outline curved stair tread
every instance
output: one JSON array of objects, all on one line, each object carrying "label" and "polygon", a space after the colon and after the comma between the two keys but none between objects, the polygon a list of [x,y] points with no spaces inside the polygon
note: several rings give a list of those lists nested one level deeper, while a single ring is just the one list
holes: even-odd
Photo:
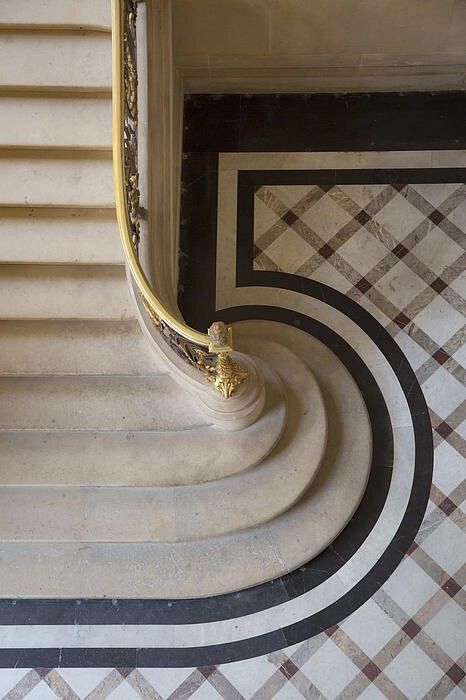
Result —
[{"label": "curved stair tread", "polygon": [[[283,374],[293,361],[293,372],[287,379],[288,419],[283,435],[268,457],[258,466],[230,477],[198,485],[174,487],[114,487],[4,486],[0,489],[0,536],[3,541],[144,541],[172,542],[196,540],[238,531],[272,519],[292,506],[309,486],[317,471],[324,453],[326,438],[325,410],[319,388],[307,366],[284,347],[274,342],[257,342],[271,366]],[[273,372],[263,366],[269,385],[274,383]],[[279,390],[279,383],[275,379],[275,391]]]},{"label": "curved stair tread", "polygon": [[[74,543],[3,543],[0,547],[0,555],[4,565],[0,569],[0,593],[4,596],[97,597],[105,595],[113,597],[202,597],[235,591],[273,579],[297,568],[315,556],[334,539],[351,518],[364,492],[371,464],[372,453],[370,424],[364,402],[357,386],[340,361],[320,342],[306,336],[299,350],[306,349],[306,361],[315,372],[327,401],[331,401],[332,409],[328,414],[330,436],[340,436],[308,491],[293,508],[270,522],[234,534],[191,542],[169,544],[152,542]],[[285,334],[290,341],[297,339],[301,331],[289,327]]]},{"label": "curved stair tread", "polygon": [[41,377],[0,377],[0,430],[46,430],[84,431],[95,430],[182,430],[209,424],[193,400],[185,396],[168,374],[154,374],[146,376],[128,376],[122,375],[106,376],[64,375]]},{"label": "curved stair tread", "polygon": [[271,380],[264,412],[261,418],[250,427],[238,433],[224,432],[208,425],[181,430],[89,431],[54,431],[44,430],[0,431],[0,451],[2,455],[2,485],[117,486],[171,486],[201,483],[226,477],[253,467],[271,451],[282,433],[286,419],[286,406],[282,385],[278,386],[277,379]]},{"label": "curved stair tread", "polygon": [[306,364],[280,343],[260,340],[251,341],[251,355],[266,358],[267,362],[257,362],[266,377],[272,367],[281,377],[286,389],[288,409],[286,427],[280,439],[269,456],[253,469],[230,478],[211,483],[208,488],[197,487],[176,489],[175,504],[177,519],[177,540],[188,541],[242,530],[270,520],[289,509],[298,500],[311,484],[317,473],[324,455],[327,438],[326,411],[318,384]]}]

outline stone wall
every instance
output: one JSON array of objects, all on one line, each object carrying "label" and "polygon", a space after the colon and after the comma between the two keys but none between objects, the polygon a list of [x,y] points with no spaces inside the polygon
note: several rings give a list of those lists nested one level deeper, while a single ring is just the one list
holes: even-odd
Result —
[{"label": "stone wall", "polygon": [[187,90],[260,90],[269,91],[320,90],[461,89],[464,85],[464,69],[466,61],[466,2],[460,0],[173,0],[174,46],[176,61],[185,78]]}]

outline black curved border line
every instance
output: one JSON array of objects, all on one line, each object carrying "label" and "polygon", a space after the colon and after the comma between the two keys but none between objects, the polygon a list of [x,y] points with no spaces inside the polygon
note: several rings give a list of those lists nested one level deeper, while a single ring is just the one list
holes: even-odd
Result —
[{"label": "black curved border line", "polygon": [[[331,349],[342,362],[357,384],[367,408],[374,445],[369,479],[365,494],[350,523],[331,546],[297,570],[272,581],[232,593],[197,599],[152,599],[111,601],[99,599],[78,601],[70,600],[59,601],[51,600],[0,600],[1,624],[49,624],[51,604],[63,614],[53,624],[71,624],[71,613],[76,624],[135,624],[135,613],[142,613],[136,624],[191,624],[224,620],[254,613],[284,602],[314,588],[336,572],[343,564],[342,558],[348,559],[365,539],[379,517],[389,490],[393,460],[393,435],[388,411],[382,394],[374,378],[362,360],[343,338],[323,324],[301,314],[299,326]],[[229,311],[232,320],[251,318],[268,318],[297,326],[297,316],[268,307],[248,307]]]},{"label": "black curved border line", "polygon": [[[269,653],[307,639],[334,625],[353,612],[372,596],[392,573],[401,560],[419,528],[427,503],[430,488],[432,469],[432,437],[424,400],[417,380],[400,350],[396,347],[380,348],[392,366],[400,365],[398,377],[408,402],[413,422],[416,451],[414,479],[408,506],[398,531],[376,564],[366,576],[338,601],[308,618],[270,633],[231,643],[189,648],[103,649],[10,649],[0,651],[0,667],[14,666],[23,667],[37,666],[52,667],[107,666],[168,667],[205,666],[236,661]],[[301,329],[313,335],[319,323],[308,317],[285,309],[252,306],[224,310],[222,316],[227,322],[258,318],[300,325]],[[346,553],[337,544],[338,538],[332,547],[338,557],[344,557]],[[380,325],[366,312],[369,321]],[[295,596],[305,592],[303,590],[295,590]],[[347,352],[350,356],[354,351],[348,346]],[[207,599],[207,603],[216,601]]]},{"label": "black curved border line", "polygon": [[[239,285],[279,286],[318,298],[349,316],[375,341],[395,371],[407,399],[413,421],[416,449],[415,478],[407,510],[397,533],[373,569],[354,587],[337,602],[309,618],[270,633],[239,641],[205,647],[181,648],[113,649],[9,649],[0,651],[0,667],[45,666],[50,667],[95,666],[183,667],[225,663],[257,656],[294,644],[321,632],[350,614],[375,593],[400,562],[416,534],[426,508],[430,488],[433,456],[431,431],[425,402],[417,380],[402,352],[391,337],[376,320],[354,302],[330,287],[291,275],[252,271],[252,260],[249,256],[249,264],[239,271]],[[238,611],[238,604],[245,595],[254,592],[264,603],[262,610],[303,593],[319,582],[309,581],[309,574],[312,570],[311,564],[290,575],[289,586],[284,585],[283,579],[235,594],[191,601],[133,600],[112,602],[103,600],[71,601],[26,600],[22,601],[1,601],[0,612],[5,612],[11,621],[2,620],[3,624],[170,624],[186,624],[193,621],[193,610],[204,606],[210,620],[222,619],[217,613],[224,602],[224,617],[229,618],[248,613]],[[227,321],[261,318],[291,323],[318,337],[319,329],[327,333],[327,344],[340,358],[350,370],[351,358],[371,379],[380,394],[380,390],[362,361],[347,343],[334,332],[310,318],[287,310],[268,307],[248,306],[221,311],[217,315]],[[338,538],[328,550],[340,558],[348,555],[338,544]],[[62,610],[63,616],[50,622],[50,603]],[[352,550],[360,544],[361,531],[356,529],[352,537]],[[339,536],[347,537],[357,516]],[[369,410],[371,417],[380,416],[380,404],[377,411]],[[246,251],[239,240],[238,257],[240,267],[241,250]],[[361,387],[367,400],[367,385]],[[71,611],[75,615],[73,620],[68,619]],[[39,620],[41,611],[45,619]]]},{"label": "black curved border line", "polygon": [[[431,430],[424,399],[414,374],[404,356],[386,331],[382,328],[383,333],[389,337],[388,348],[377,343],[393,368],[399,365],[397,375],[408,402],[413,422],[416,451],[414,481],[407,510],[398,531],[377,563],[363,579],[338,601],[306,619],[270,633],[235,642],[210,646],[172,649],[167,648],[127,649],[11,649],[0,651],[0,663],[1,667],[41,665],[49,667],[96,666],[180,667],[185,666],[201,666],[231,662],[264,654],[299,642],[321,632],[350,614],[375,593],[400,562],[419,528],[427,503],[431,480],[433,455]],[[252,306],[226,310],[221,315],[229,322],[259,317],[298,325],[307,332],[315,333],[319,325],[317,321],[284,309]],[[355,352],[341,339],[346,351],[342,356],[343,361]],[[367,320],[379,331],[381,326],[362,308]],[[332,546],[338,557],[345,556],[336,544]],[[294,595],[300,595],[305,590],[299,590]],[[149,624],[146,618],[143,623]]]},{"label": "black curved border line", "polygon": [[[205,110],[198,104],[207,96],[191,96],[202,119],[196,125],[188,113],[185,119],[189,132],[185,132],[185,155],[188,177],[182,203],[182,248],[192,263],[180,276],[187,293],[179,296],[187,320],[202,328],[212,321],[215,296],[216,211],[218,151],[380,150],[460,148],[463,142],[460,131],[462,111],[454,110],[459,96],[454,93],[434,95],[417,93],[410,96],[392,95],[326,96],[281,96],[285,106],[277,111],[277,96],[230,96],[208,98],[210,126],[205,121]],[[324,610],[317,615],[271,634],[230,644],[189,649],[13,649],[0,651],[0,667],[115,666],[195,666],[239,660],[292,644],[322,631]],[[372,320],[377,343],[397,374],[407,399],[413,420],[416,447],[415,484],[403,522],[382,558],[363,581],[351,591],[353,603],[364,582],[368,598],[397,566],[416,534],[427,503],[432,471],[432,447],[430,426],[421,390],[405,358],[394,341],[365,310],[353,305],[353,320],[367,317]],[[30,599],[0,601],[0,624],[186,624],[193,612],[188,601],[146,600],[64,600]],[[290,275],[271,277],[274,273],[261,273],[249,282],[248,277],[253,271],[250,257],[238,282],[243,286],[280,286],[332,303],[341,295],[328,287]],[[410,182],[451,182],[464,180],[464,168],[410,170]],[[328,122],[328,99],[333,100],[336,115],[344,116],[342,127],[351,122],[350,132],[333,128],[323,134],[322,127]],[[382,98],[384,114],[391,105],[394,117],[402,115],[402,125],[391,120],[372,120],[372,112],[381,113],[378,103]],[[384,173],[384,181],[404,182],[407,169],[371,171]],[[352,612],[347,594],[333,606],[333,612],[342,618]],[[228,120],[232,111],[231,100],[241,103],[238,111],[241,127],[237,133]],[[202,298],[206,316],[193,320],[190,301],[197,299]],[[292,128],[283,128],[282,115],[288,114],[289,99],[296,103],[292,118]],[[258,588],[272,600],[277,590],[275,581]],[[210,606],[213,620],[220,602],[213,598],[200,601]],[[231,323],[234,319],[235,309],[216,314]],[[415,118],[408,128],[406,122],[421,105],[422,120]],[[338,180],[337,171],[325,171],[328,182]],[[254,307],[247,307],[238,315],[248,319]],[[289,597],[303,593],[302,582],[297,581],[297,591]],[[349,101],[353,104],[351,120],[347,115]],[[446,128],[444,120],[445,112],[452,117]],[[295,137],[300,142],[292,148],[289,141]],[[224,139],[231,139],[233,133],[235,140],[227,147]],[[450,107],[446,111],[442,105],[446,98]],[[354,181],[362,182],[360,169]],[[419,132],[419,124],[425,124],[424,132]],[[336,144],[335,137],[342,134],[342,139]],[[279,123],[269,123],[279,115]],[[228,119],[223,119],[226,105]],[[307,116],[303,120],[303,103]],[[271,99],[275,109],[269,110]],[[377,338],[377,329],[383,333]]]}]

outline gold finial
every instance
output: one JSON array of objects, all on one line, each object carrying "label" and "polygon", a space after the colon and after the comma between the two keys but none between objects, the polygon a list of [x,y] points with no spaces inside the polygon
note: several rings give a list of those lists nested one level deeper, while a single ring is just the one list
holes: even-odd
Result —
[{"label": "gold finial", "polygon": [[232,348],[232,331],[230,327],[226,327],[223,322],[217,321],[212,324],[208,331],[211,341],[209,350],[217,354],[217,358],[215,368],[215,373],[208,377],[217,390],[225,398],[229,398],[239,387],[248,375],[247,370],[239,364],[233,361],[229,354]]}]

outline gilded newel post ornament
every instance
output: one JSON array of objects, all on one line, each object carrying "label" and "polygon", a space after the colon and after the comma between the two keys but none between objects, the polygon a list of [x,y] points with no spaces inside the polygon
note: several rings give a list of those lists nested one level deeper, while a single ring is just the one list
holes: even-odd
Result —
[{"label": "gilded newel post ornament", "polygon": [[231,328],[227,328],[223,322],[217,321],[212,324],[208,331],[211,341],[210,350],[217,354],[217,358],[215,368],[215,373],[209,378],[214,384],[216,389],[221,393],[224,398],[229,398],[239,387],[248,375],[248,371],[238,363],[234,362],[229,353],[232,345],[231,332]]}]

